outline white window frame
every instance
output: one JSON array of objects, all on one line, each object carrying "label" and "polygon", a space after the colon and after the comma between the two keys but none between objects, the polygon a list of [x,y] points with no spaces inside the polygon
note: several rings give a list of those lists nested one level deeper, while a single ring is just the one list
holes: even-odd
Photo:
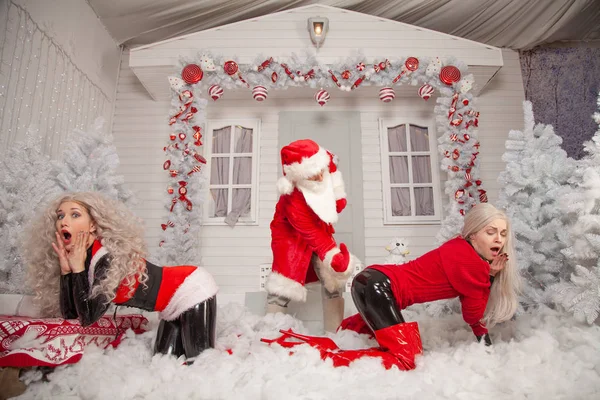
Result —
[{"label": "white window frame", "polygon": [[[434,118],[429,119],[417,118],[385,119],[379,118],[382,179],[382,193],[384,208],[384,225],[403,225],[408,224],[417,225],[440,224],[442,219],[442,209],[441,186],[439,170],[436,128]],[[427,184],[413,184],[413,177],[411,156],[430,155],[432,178],[434,209],[434,215],[428,216],[393,216],[391,206],[391,187],[406,187],[414,189],[410,191],[411,213],[416,211],[415,203],[414,188],[431,186]],[[408,156],[409,184],[392,184],[390,181],[389,156]],[[407,126],[406,132],[408,148],[406,152],[388,152],[388,128],[396,127],[403,124]],[[410,132],[407,125],[413,125],[427,128],[429,133],[429,151],[411,151]]]},{"label": "white window frame", "polygon": [[212,151],[213,131],[229,126],[232,127],[230,138],[231,142],[231,148],[233,148],[235,137],[233,127],[238,126],[253,129],[253,134],[252,153],[219,153],[228,155],[230,159],[228,184],[222,185],[218,185],[218,188],[228,188],[228,213],[231,209],[232,197],[232,189],[242,187],[247,187],[247,184],[239,185],[233,185],[233,155],[240,156],[251,156],[252,158],[251,205],[251,211],[248,217],[240,216],[236,225],[258,225],[259,183],[259,175],[258,171],[260,163],[260,131],[261,123],[260,119],[233,119],[213,119],[207,120],[206,126],[206,130],[203,136],[203,144],[204,156],[207,160],[206,169],[206,175],[207,179],[206,188],[206,201],[204,202],[203,225],[216,225],[220,226],[225,225],[225,217],[209,217],[211,186],[210,182],[212,162]]}]

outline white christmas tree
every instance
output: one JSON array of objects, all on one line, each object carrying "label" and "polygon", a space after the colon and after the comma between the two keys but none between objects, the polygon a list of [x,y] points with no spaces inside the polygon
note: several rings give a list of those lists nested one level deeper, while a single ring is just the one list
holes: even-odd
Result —
[{"label": "white christmas tree", "polygon": [[0,293],[25,293],[25,281],[23,265],[18,249],[18,244],[25,226],[40,204],[45,203],[59,194],[60,189],[53,179],[49,168],[50,160],[41,150],[41,139],[36,129],[29,129],[24,142],[15,144],[12,148],[7,151],[0,163],[0,182],[2,189],[0,193]]},{"label": "white christmas tree", "polygon": [[565,213],[574,221],[565,237],[568,246],[562,252],[574,267],[569,270],[571,276],[552,286],[554,294],[553,299],[580,319],[592,324],[598,317],[600,313],[600,93],[597,102],[599,111],[595,113],[593,117],[599,127],[592,139],[584,144],[584,148],[587,154],[580,162],[574,178],[575,182],[573,190],[561,198]]},{"label": "white christmas tree", "polygon": [[523,131],[511,130],[509,134],[503,159],[506,163],[506,169],[499,176],[498,180],[502,188],[500,192],[498,206],[505,209],[510,219],[515,237],[519,268],[528,283],[524,291],[524,304],[552,303],[547,287],[558,282],[565,273],[564,267],[566,259],[561,254],[561,250],[565,248],[564,237],[566,230],[564,216],[559,200],[563,193],[570,191],[569,180],[575,171],[575,161],[567,156],[565,151],[561,149],[562,139],[555,134],[552,125],[535,124],[531,102],[525,101],[524,106],[525,125]]},{"label": "white christmas tree", "polygon": [[129,205],[133,205],[133,195],[131,191],[125,188],[123,176],[116,173],[119,163],[119,158],[114,144],[112,135],[103,132],[104,118],[96,118],[91,131],[74,130],[69,137],[62,156],[62,161],[53,163],[58,185],[65,191],[95,191],[100,192],[107,196],[121,201]]},{"label": "white christmas tree", "polygon": [[166,207],[168,214],[166,221],[161,224],[163,231],[156,254],[159,263],[166,265],[200,265],[199,245],[198,241],[202,215],[203,203],[203,193],[205,189],[206,181],[202,168],[206,161],[200,153],[202,144],[202,134],[205,124],[206,117],[205,110],[207,101],[197,97],[182,79],[170,76],[169,80],[174,94],[172,102],[173,110],[169,122],[171,129],[168,143],[164,148],[166,159],[162,167],[170,176],[166,192]]}]

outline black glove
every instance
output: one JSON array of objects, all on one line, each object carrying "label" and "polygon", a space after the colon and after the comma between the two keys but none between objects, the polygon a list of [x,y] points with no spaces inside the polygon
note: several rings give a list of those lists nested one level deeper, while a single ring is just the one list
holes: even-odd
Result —
[{"label": "black glove", "polygon": [[487,334],[476,336],[476,337],[479,343],[483,339],[485,343],[485,346],[491,346],[492,344],[491,339],[488,333],[485,333]]}]

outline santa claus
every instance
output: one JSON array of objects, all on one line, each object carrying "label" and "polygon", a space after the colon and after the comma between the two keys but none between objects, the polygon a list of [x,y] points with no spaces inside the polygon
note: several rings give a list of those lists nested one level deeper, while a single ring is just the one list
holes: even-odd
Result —
[{"label": "santa claus", "polygon": [[280,196],[271,225],[273,261],[271,274],[268,276],[265,287],[268,293],[267,312],[285,312],[288,304],[291,300],[305,302],[307,292],[304,284],[320,280],[322,284],[324,321],[325,330],[334,332],[343,318],[343,300],[342,293],[346,282],[360,261],[349,252],[345,244],[336,245],[333,226],[338,220],[338,215],[346,205],[344,185],[341,173],[337,168],[335,156],[312,140],[304,139],[293,142],[282,148],[281,153],[283,176],[278,180],[277,185]]}]

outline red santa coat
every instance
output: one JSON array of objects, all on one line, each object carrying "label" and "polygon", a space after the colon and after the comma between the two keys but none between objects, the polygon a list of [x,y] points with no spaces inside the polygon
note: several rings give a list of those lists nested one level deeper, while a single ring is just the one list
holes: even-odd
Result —
[{"label": "red santa coat", "polygon": [[374,265],[368,266],[383,273],[392,281],[392,288],[399,307],[403,309],[413,304],[457,297],[461,300],[463,318],[471,327],[475,335],[479,336],[488,332],[482,321],[490,293],[490,265],[484,261],[468,242],[462,238],[456,238],[448,241],[439,247],[407,263],[400,265]]},{"label": "red santa coat", "polygon": [[267,292],[283,296],[296,301],[306,301],[306,291],[304,284],[315,281],[316,277],[311,268],[311,259],[314,252],[322,262],[313,267],[319,268],[323,283],[327,289],[332,291],[343,287],[352,270],[350,265],[346,271],[339,273],[334,271],[331,267],[331,258],[340,251],[333,237],[334,231],[332,224],[324,221],[327,217],[319,216],[308,204],[303,194],[298,188],[294,188],[291,193],[282,195],[279,199],[271,225],[273,258],[272,271],[266,282],[266,288]]}]

